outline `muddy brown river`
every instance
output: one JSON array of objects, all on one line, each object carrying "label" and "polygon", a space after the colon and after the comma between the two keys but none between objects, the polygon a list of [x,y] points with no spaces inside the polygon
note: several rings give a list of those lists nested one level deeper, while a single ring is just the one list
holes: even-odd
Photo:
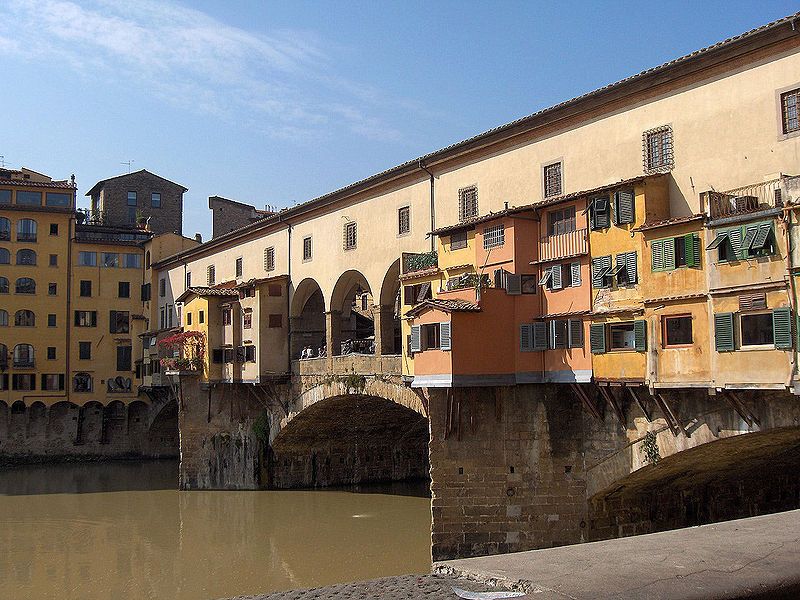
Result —
[{"label": "muddy brown river", "polygon": [[359,489],[315,491],[177,492],[177,464],[174,460],[143,463],[110,463],[31,466],[0,471],[0,597],[4,600],[51,599],[102,600],[165,599],[196,600],[320,585],[389,575],[426,572],[430,570],[429,548],[430,508],[426,482],[364,486]]}]

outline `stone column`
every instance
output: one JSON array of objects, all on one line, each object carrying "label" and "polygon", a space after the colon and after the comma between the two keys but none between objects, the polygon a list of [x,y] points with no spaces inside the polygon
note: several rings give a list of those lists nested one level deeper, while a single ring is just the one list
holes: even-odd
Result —
[{"label": "stone column", "polygon": [[328,360],[332,362],[332,357],[341,354],[341,326],[342,322],[341,311],[336,311],[332,310],[325,313],[326,323],[326,341]]},{"label": "stone column", "polygon": [[378,356],[395,354],[394,341],[394,306],[389,307],[377,305],[373,305],[371,309],[374,324],[375,346],[375,355]]},{"label": "stone column", "polygon": [[295,360],[299,358],[301,352],[303,347],[302,333],[299,329],[299,325],[303,322],[301,317],[289,317],[289,321],[291,333],[289,349],[291,360]]}]

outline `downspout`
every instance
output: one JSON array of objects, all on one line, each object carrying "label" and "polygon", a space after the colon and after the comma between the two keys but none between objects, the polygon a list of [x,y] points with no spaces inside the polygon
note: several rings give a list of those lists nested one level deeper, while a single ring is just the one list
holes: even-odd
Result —
[{"label": "downspout", "polygon": [[[288,238],[287,249],[287,291],[286,298],[287,320],[287,375],[291,376],[292,354],[292,330],[290,292],[290,287],[292,283],[291,272],[291,247],[292,229],[291,225],[287,222],[287,234]],[[282,216],[279,215],[279,221],[282,222]]]},{"label": "downspout", "polygon": [[71,373],[71,330],[73,326],[73,322],[70,318],[71,314],[71,292],[72,272],[73,268],[72,263],[72,252],[74,229],[74,225],[76,221],[74,212],[68,222],[67,266],[66,289],[66,327],[65,386],[65,396],[71,400],[71,381],[69,377]]},{"label": "downspout", "polygon": [[[435,229],[435,181],[433,173],[424,165],[421,159],[418,162],[419,169],[423,170],[429,175],[430,183],[430,230],[432,233]],[[431,252],[435,251],[435,237],[431,234]]]}]

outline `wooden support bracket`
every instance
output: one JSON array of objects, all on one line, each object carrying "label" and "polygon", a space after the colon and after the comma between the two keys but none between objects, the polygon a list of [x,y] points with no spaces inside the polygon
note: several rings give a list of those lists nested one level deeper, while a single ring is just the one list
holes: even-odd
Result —
[{"label": "wooden support bracket", "polygon": [[570,385],[573,392],[583,403],[592,415],[599,420],[603,421],[603,416],[596,404],[589,396],[580,384],[572,383]]},{"label": "wooden support bracket", "polygon": [[612,408],[619,421],[623,425],[625,425],[626,421],[621,405],[619,401],[607,386],[599,386],[600,392],[603,397]]},{"label": "wooden support bracket", "polygon": [[626,386],[626,388],[637,404],[644,415],[648,422],[652,422],[652,414],[647,408],[644,403],[639,397],[635,391],[633,387]]},{"label": "wooden support bracket", "polygon": [[737,413],[747,423],[749,427],[753,427],[753,425],[760,426],[760,422],[757,418],[747,407],[738,395],[731,391],[727,391],[722,394]]},{"label": "wooden support bracket", "polygon": [[664,397],[659,392],[652,395],[652,396],[658,405],[674,436],[676,436],[682,431],[687,438],[691,436],[682,425],[672,410]]}]

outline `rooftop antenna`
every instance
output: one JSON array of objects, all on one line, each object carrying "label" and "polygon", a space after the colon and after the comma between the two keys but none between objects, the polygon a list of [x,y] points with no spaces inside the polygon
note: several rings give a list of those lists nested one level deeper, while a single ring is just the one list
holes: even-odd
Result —
[{"label": "rooftop antenna", "polygon": [[131,167],[133,162],[136,162],[132,159],[127,160],[129,161],[123,161],[119,164],[126,165],[127,165],[128,169],[128,173],[132,172],[131,171]]},{"label": "rooftop antenna", "polygon": [[4,155],[0,155],[0,168],[5,168],[6,164],[5,162]]}]

